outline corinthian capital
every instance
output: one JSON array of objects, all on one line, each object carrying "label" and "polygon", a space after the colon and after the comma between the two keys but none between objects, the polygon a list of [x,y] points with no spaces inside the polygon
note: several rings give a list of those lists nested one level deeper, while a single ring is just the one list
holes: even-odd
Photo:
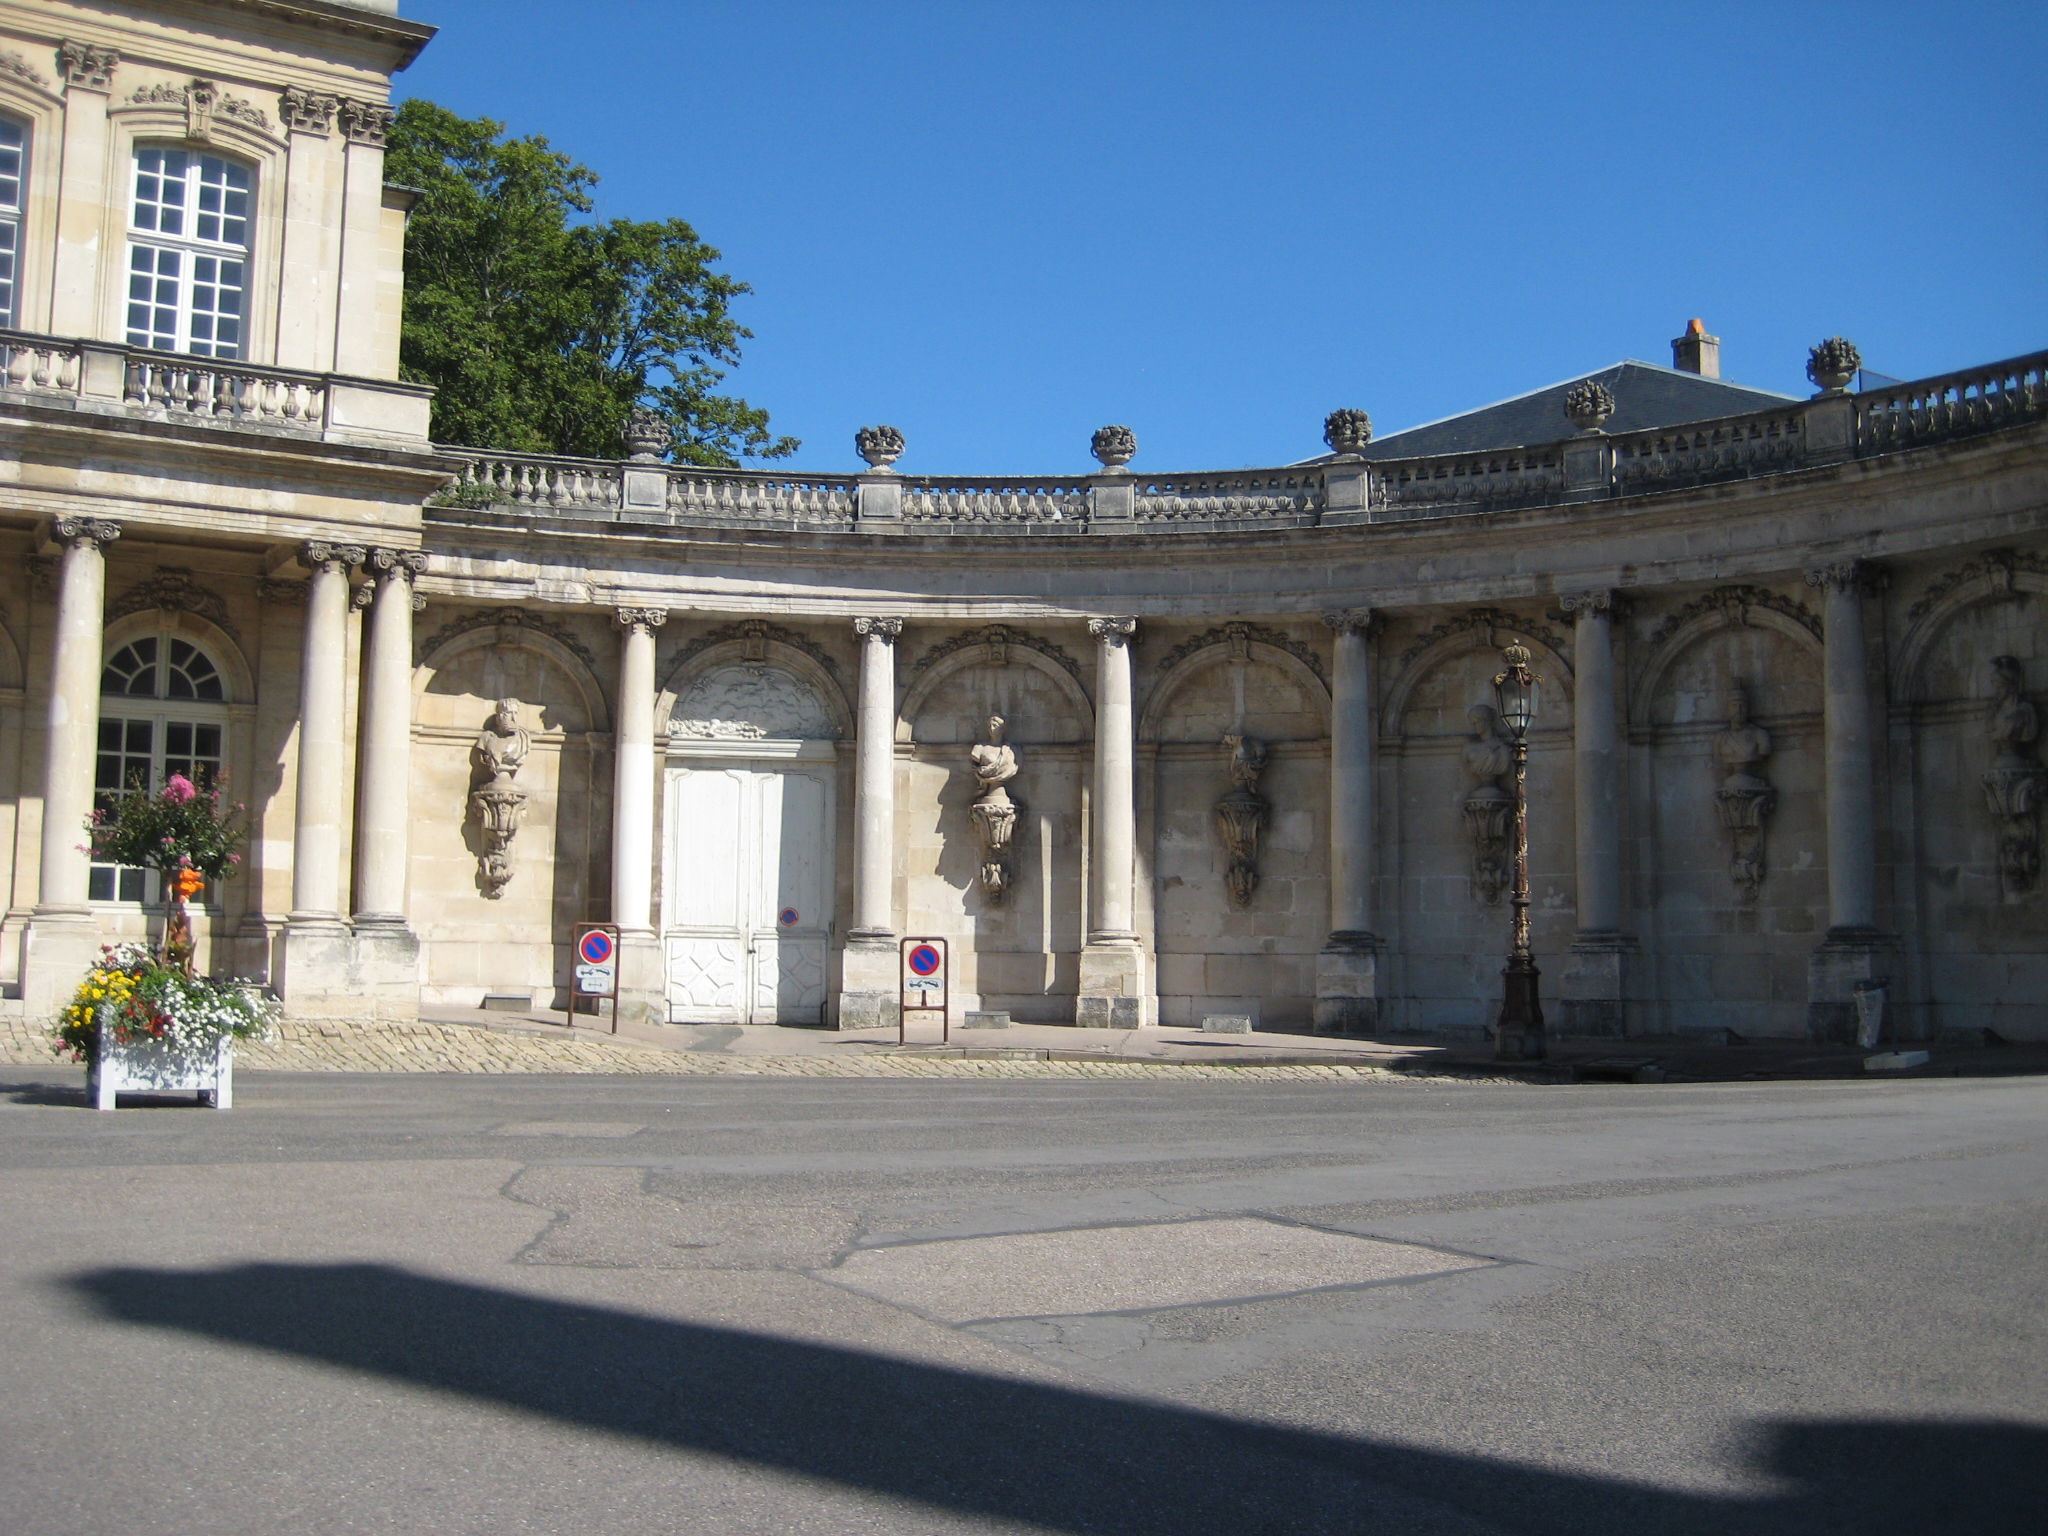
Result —
[{"label": "corinthian capital", "polygon": [[1805,573],[1806,584],[1816,588],[1865,594],[1877,590],[1883,583],[1883,572],[1869,561],[1853,559],[1810,568]]},{"label": "corinthian capital", "polygon": [[1622,599],[1618,593],[1610,589],[1595,589],[1560,594],[1560,603],[1564,612],[1575,616],[1586,614],[1611,615],[1619,611]]},{"label": "corinthian capital", "polygon": [[878,637],[892,644],[900,634],[904,623],[903,618],[898,616],[864,616],[853,619],[853,627],[857,635],[864,637]]},{"label": "corinthian capital", "polygon": [[304,547],[300,556],[302,563],[315,572],[327,573],[342,572],[362,564],[365,558],[364,547],[311,540]]},{"label": "corinthian capital", "polygon": [[1358,607],[1324,612],[1321,622],[1339,634],[1357,632],[1369,635],[1378,629],[1379,621],[1376,611],[1368,607]]},{"label": "corinthian capital", "polygon": [[117,523],[100,519],[61,517],[54,520],[52,527],[54,540],[68,548],[80,548],[88,545],[102,547],[119,539],[122,531]]},{"label": "corinthian capital", "polygon": [[1137,626],[1137,619],[1128,617],[1094,618],[1087,621],[1089,632],[1099,641],[1111,648],[1122,648],[1134,638]]},{"label": "corinthian capital", "polygon": [[630,631],[643,630],[650,634],[667,622],[668,610],[651,607],[621,607],[615,610],[615,620],[621,628]]}]

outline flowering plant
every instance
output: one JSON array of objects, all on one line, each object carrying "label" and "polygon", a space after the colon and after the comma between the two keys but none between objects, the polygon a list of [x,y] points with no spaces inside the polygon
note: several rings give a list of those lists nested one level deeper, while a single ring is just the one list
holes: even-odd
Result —
[{"label": "flowering plant", "polygon": [[160,961],[143,945],[131,942],[106,947],[58,1019],[56,1051],[88,1065],[97,1059],[103,1037],[123,1045],[159,1041],[175,1052],[213,1052],[222,1036],[255,1037],[263,1035],[277,1016],[279,1005],[240,982],[191,977],[179,966]]},{"label": "flowering plant", "polygon": [[184,774],[173,773],[155,795],[137,787],[94,810],[87,822],[91,854],[99,861],[155,869],[162,879],[167,915],[162,958],[190,973],[193,936],[183,906],[209,882],[227,879],[239,871],[240,847],[247,837],[240,803],[223,812],[219,787],[198,788]]}]

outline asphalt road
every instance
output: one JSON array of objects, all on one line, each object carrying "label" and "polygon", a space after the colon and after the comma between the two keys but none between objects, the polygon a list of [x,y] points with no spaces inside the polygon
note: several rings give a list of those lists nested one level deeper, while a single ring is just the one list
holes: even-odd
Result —
[{"label": "asphalt road", "polygon": [[176,1104],[92,1114],[73,1070],[0,1070],[0,1533],[58,1533],[1109,1532],[1161,1536],[1255,1533],[2027,1533],[2048,1531],[2048,1083],[2038,1079],[1556,1088],[1481,1085],[239,1075],[232,1113]]}]

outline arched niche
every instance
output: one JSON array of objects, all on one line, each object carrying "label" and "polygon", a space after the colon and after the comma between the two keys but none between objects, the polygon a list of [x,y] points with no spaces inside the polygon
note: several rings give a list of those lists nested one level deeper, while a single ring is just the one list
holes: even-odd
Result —
[{"label": "arched niche", "polygon": [[19,692],[25,687],[25,673],[19,647],[10,630],[4,623],[0,623],[0,690]]},{"label": "arched niche", "polygon": [[[737,639],[709,646],[672,670],[658,694],[657,730],[669,730],[678,745],[690,740],[804,739],[841,740],[852,735],[852,713],[836,681],[810,654],[777,640],[752,641]],[[685,721],[701,722],[701,727],[686,726]],[[717,727],[722,719],[731,729]]]},{"label": "arched niche", "polygon": [[2043,600],[2048,598],[2048,574],[1990,561],[1979,561],[1962,571],[1919,610],[1902,643],[1896,669],[1896,698],[1922,706],[1990,697],[1992,690],[1988,663],[1993,656],[2012,655],[2021,661],[2031,691],[2044,687],[2039,664],[2048,664],[2048,628],[2043,618]]},{"label": "arched niche", "polygon": [[1137,724],[1140,742],[1218,742],[1226,732],[1240,732],[1267,742],[1317,740],[1327,735],[1330,706],[1329,689],[1311,667],[1285,649],[1256,639],[1238,641],[1220,640],[1180,659],[1155,682]]},{"label": "arched niche", "polygon": [[[549,733],[609,730],[609,709],[605,693],[584,658],[557,637],[530,625],[502,624],[460,633],[439,644],[416,666],[413,681],[415,719],[421,726],[458,726],[480,729],[492,703],[501,698],[517,698],[528,710],[527,728]],[[485,714],[475,715],[479,701]]]},{"label": "arched niche", "polygon": [[1730,683],[1743,682],[1753,715],[1801,715],[1819,711],[1821,640],[1800,617],[1754,603],[1711,608],[1685,618],[1656,641],[1637,675],[1631,701],[1631,720],[1647,725],[1683,725],[1726,718]]},{"label": "arched niche", "polygon": [[1024,646],[1007,646],[999,662],[978,647],[943,658],[915,677],[901,707],[897,731],[898,742],[940,746],[968,746],[982,739],[990,713],[1004,715],[1012,744],[1063,744],[1089,741],[1093,734],[1093,707],[1079,682],[1053,659]]},{"label": "arched niche", "polygon": [[1524,630],[1497,630],[1498,645],[1487,644],[1486,632],[1475,627],[1430,642],[1403,670],[1388,690],[1381,714],[1383,732],[1404,740],[1469,736],[1469,709],[1494,701],[1493,678],[1503,670],[1501,647],[1519,638],[1532,651],[1532,668],[1543,685],[1532,738],[1570,730],[1572,720],[1574,675],[1562,652]]}]

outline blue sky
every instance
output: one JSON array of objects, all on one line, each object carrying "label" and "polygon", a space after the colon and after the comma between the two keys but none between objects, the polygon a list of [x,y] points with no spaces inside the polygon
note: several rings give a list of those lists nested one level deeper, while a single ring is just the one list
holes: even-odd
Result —
[{"label": "blue sky", "polygon": [[601,216],[686,217],[755,291],[740,311],[755,337],[728,383],[805,443],[794,465],[822,472],[855,470],[854,429],[885,421],[906,432],[905,472],[1084,473],[1093,427],[1128,423],[1151,471],[1283,463],[1318,451],[1326,411],[1361,405],[1387,433],[1632,356],[1660,363],[1691,315],[1722,337],[1725,377],[1800,394],[1807,346],[1847,334],[1873,369],[1911,378],[2048,346],[2048,146],[2038,110],[2048,6],[2034,4],[1372,4],[981,0],[732,0],[402,0],[403,14],[443,30],[396,87],[550,141],[598,172]]}]

